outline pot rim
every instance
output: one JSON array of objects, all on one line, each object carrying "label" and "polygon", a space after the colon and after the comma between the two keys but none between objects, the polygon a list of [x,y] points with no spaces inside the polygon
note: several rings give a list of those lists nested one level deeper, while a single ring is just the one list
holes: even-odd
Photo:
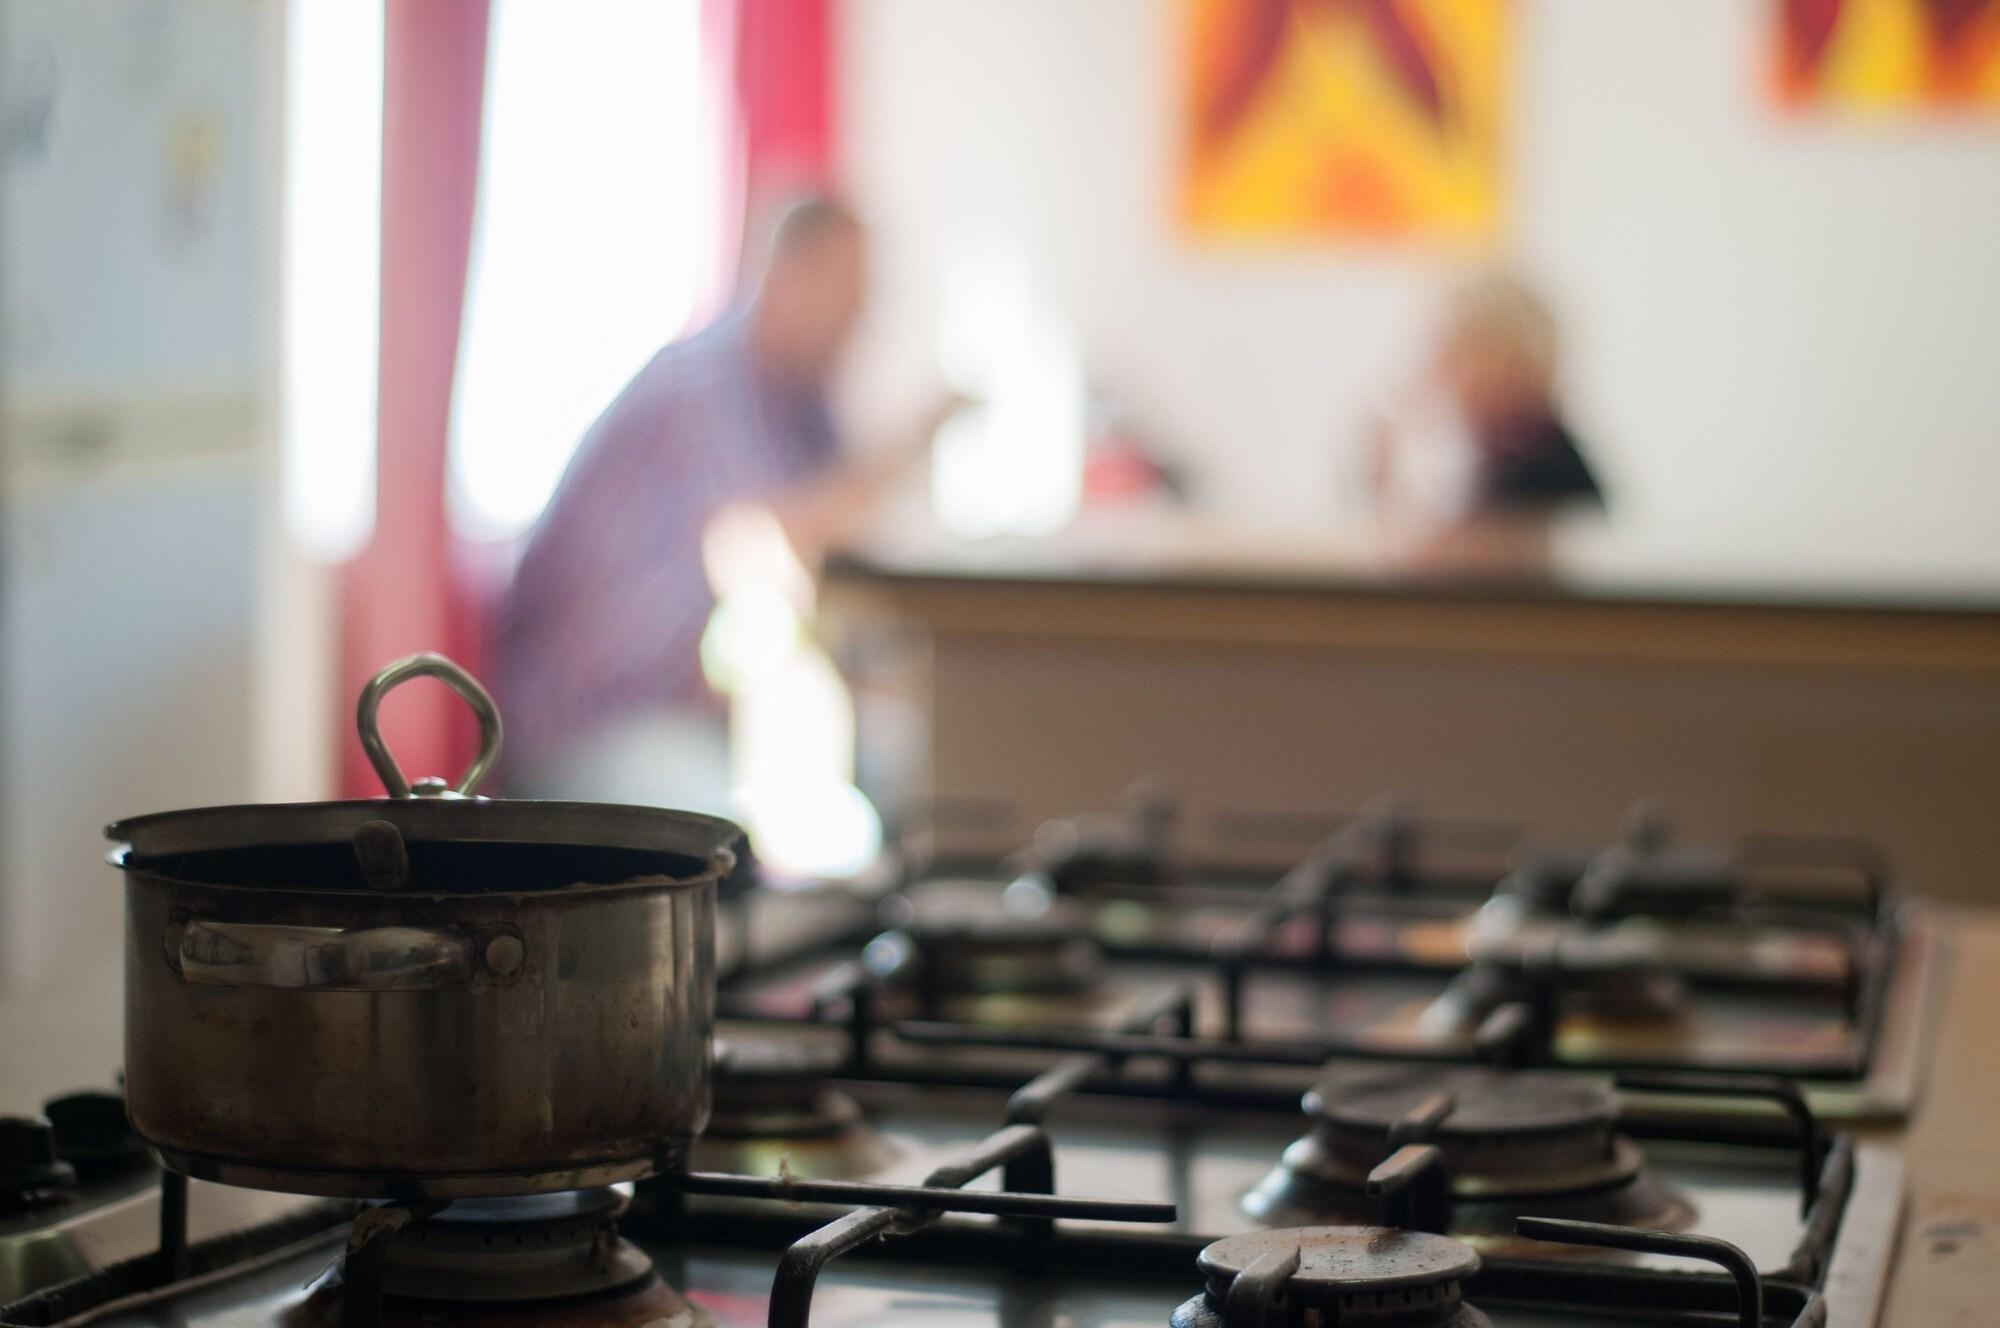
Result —
[{"label": "pot rim", "polygon": [[[513,844],[609,849],[670,855],[701,866],[690,874],[647,873],[615,881],[581,881],[501,894],[552,895],[583,889],[659,889],[721,879],[734,866],[741,829],[723,818],[646,806],[527,799],[380,798],[314,802],[220,805],[155,813],[119,820],[106,827],[105,835],[116,842],[107,859],[120,870],[205,889],[270,894],[273,888],[181,878],[171,860],[185,854],[347,842],[368,821],[389,821],[408,840],[424,843]],[[383,899],[397,896],[307,886],[274,888],[284,894]],[[400,897],[421,898],[455,893],[414,889]]]}]

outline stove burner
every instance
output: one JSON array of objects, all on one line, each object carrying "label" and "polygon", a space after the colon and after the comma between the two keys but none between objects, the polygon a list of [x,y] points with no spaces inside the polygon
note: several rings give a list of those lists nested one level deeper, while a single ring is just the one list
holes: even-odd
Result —
[{"label": "stove burner", "polygon": [[[619,1236],[616,1223],[627,1202],[618,1191],[603,1188],[517,1197],[459,1201],[393,1235],[382,1254],[382,1328],[447,1328],[454,1325],[536,1324],[554,1328],[646,1328],[664,1322],[688,1328],[714,1328],[712,1320],[664,1284],[645,1252]],[[287,1328],[308,1328],[347,1323],[344,1279],[338,1272],[323,1278],[284,1322]]]},{"label": "stove burner", "polygon": [[429,1301],[483,1301],[504,1302],[559,1299],[629,1287],[653,1277],[652,1263],[637,1247],[617,1237],[616,1220],[625,1202],[614,1190],[600,1189],[455,1203],[431,1219],[414,1223],[389,1245],[383,1267],[383,1288],[386,1295]]},{"label": "stove burner", "polygon": [[1043,875],[1059,894],[1077,894],[1100,888],[1155,886],[1172,883],[1179,875],[1169,853],[1176,813],[1173,802],[1156,788],[1141,784],[1127,791],[1128,810],[1122,815],[1079,817],[1046,821],[1036,830],[1024,864]]},{"label": "stove burner", "polygon": [[1745,893],[1744,864],[1738,854],[1674,845],[1664,807],[1650,798],[1631,807],[1622,819],[1621,838],[1605,847],[1581,850],[1534,847],[1516,857],[1516,868],[1498,887],[1495,897],[1511,897],[1545,914],[1565,914],[1598,923],[1641,916],[1678,920],[1741,908]]},{"label": "stove burner", "polygon": [[1333,1156],[1352,1161],[1363,1175],[1391,1150],[1390,1131],[1417,1107],[1443,1093],[1455,1104],[1424,1139],[1439,1146],[1454,1174],[1520,1175],[1523,1183],[1554,1190],[1572,1188],[1574,1178],[1597,1179],[1610,1165],[1617,1105],[1610,1091],[1594,1081],[1564,1074],[1418,1068],[1394,1070],[1327,1080],[1307,1094],[1304,1105]]},{"label": "stove burner", "polygon": [[[1206,1292],[1176,1309],[1170,1328],[1224,1328],[1226,1309],[1240,1277],[1273,1278],[1246,1322],[1282,1324],[1289,1328],[1328,1324],[1366,1328],[1491,1328],[1486,1315],[1462,1301],[1462,1283],[1480,1268],[1480,1256],[1464,1243],[1440,1236],[1381,1228],[1324,1226],[1284,1229],[1233,1236],[1206,1246],[1196,1261],[1207,1282]],[[1283,1276],[1284,1261],[1296,1253],[1296,1268]]]},{"label": "stove burner", "polygon": [[1510,1003],[1535,1004],[1542,987],[1559,1014],[1587,1016],[1603,1023],[1669,1025],[1684,1019],[1690,1007],[1685,982],[1664,963],[1655,935],[1641,931],[1585,929],[1568,923],[1546,924],[1490,913],[1488,905],[1467,943],[1471,962],[1421,1014],[1420,1029],[1434,1036],[1471,1034],[1493,1010]]},{"label": "stove burner", "polygon": [[896,1150],[867,1124],[857,1102],[827,1082],[842,1067],[842,1053],[835,1047],[788,1038],[762,1037],[719,1040],[714,1066],[712,1111],[706,1130],[693,1147],[694,1169],[760,1175],[782,1172],[807,1179],[854,1179],[878,1173],[896,1158]]},{"label": "stove burner", "polygon": [[1571,912],[1581,918],[1601,921],[1634,916],[1651,916],[1685,920],[1706,912],[1724,911],[1740,906],[1744,892],[1742,872],[1730,855],[1697,850],[1649,851],[1627,845],[1615,845],[1601,852],[1578,877],[1568,899]]},{"label": "stove burner", "polygon": [[863,957],[872,972],[913,986],[928,1007],[940,999],[1002,995],[1071,995],[1094,985],[1103,966],[1102,952],[1088,936],[1088,912],[1076,903],[1051,898],[1045,885],[1024,877],[997,893],[988,882],[930,881],[885,905],[884,916],[896,929],[872,941]]},{"label": "stove burner", "polygon": [[1678,1229],[1692,1221],[1692,1210],[1645,1171],[1640,1150],[1616,1129],[1617,1105],[1609,1089],[1588,1078],[1555,1073],[1402,1067],[1329,1076],[1303,1100],[1313,1130],[1286,1149],[1282,1162],[1243,1201],[1248,1214],[1272,1225],[1376,1216],[1379,1204],[1368,1193],[1369,1174],[1404,1143],[1432,1144],[1448,1184],[1451,1229],[1470,1238],[1510,1241],[1515,1217],[1526,1215],[1569,1217],[1625,1225]]}]

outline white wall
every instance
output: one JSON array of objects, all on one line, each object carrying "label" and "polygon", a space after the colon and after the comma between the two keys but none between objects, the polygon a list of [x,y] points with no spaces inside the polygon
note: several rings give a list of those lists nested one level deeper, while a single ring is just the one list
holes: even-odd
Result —
[{"label": "white wall", "polygon": [[[2000,579],[2000,116],[1893,124],[1785,120],[1767,106],[1760,78],[1763,5],[1749,0],[1519,0],[1505,249],[1549,289],[1567,322],[1572,410],[1612,484],[1621,533],[1689,564],[1740,564],[1747,575],[1801,560],[1898,569],[1913,584]],[[917,372],[909,353],[935,344],[937,268],[957,246],[999,236],[1024,246],[1047,289],[1079,324],[1097,372],[1192,460],[1204,495],[1225,511],[1262,520],[1321,520],[1338,509],[1357,420],[1414,353],[1445,264],[1420,252],[1204,249],[1175,233],[1170,205],[1176,3],[1153,0],[846,0],[843,63],[845,165],[856,196],[880,229],[878,310],[856,390],[863,400],[889,397]]]}]

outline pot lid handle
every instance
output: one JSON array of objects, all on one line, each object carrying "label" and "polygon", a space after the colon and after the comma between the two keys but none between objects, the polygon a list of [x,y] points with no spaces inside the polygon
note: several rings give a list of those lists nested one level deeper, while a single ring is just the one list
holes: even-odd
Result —
[{"label": "pot lid handle", "polygon": [[[470,797],[497,760],[503,735],[501,716],[491,695],[462,667],[440,654],[423,652],[400,659],[381,670],[362,689],[357,707],[356,723],[363,748],[391,798],[426,796]],[[468,703],[480,723],[480,749],[455,786],[448,786],[436,776],[419,779],[414,786],[404,775],[382,737],[378,723],[379,704],[388,691],[407,680],[423,675],[438,678]]]}]

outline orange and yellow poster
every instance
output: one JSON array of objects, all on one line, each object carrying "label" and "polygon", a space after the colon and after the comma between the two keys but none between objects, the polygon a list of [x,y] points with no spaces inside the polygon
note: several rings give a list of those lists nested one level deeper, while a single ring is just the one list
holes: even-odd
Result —
[{"label": "orange and yellow poster", "polygon": [[1179,206],[1186,226],[1203,236],[1251,240],[1326,239],[1484,241],[1494,232],[1498,208],[1507,0],[1183,0]]},{"label": "orange and yellow poster", "polygon": [[1773,83],[1778,101],[1790,107],[1875,111],[1951,107],[2000,109],[2000,0],[1770,0],[1775,28]]}]

